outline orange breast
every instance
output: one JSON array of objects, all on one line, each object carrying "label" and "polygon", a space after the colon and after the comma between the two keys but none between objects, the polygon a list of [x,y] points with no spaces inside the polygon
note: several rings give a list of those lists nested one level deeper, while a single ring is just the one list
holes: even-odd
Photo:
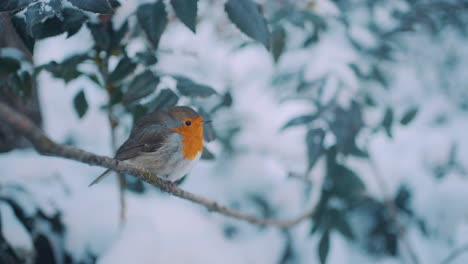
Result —
[{"label": "orange breast", "polygon": [[184,136],[182,140],[183,148],[182,146],[183,156],[188,159],[193,160],[203,149],[203,141],[202,137],[190,136]]},{"label": "orange breast", "polygon": [[191,121],[192,125],[188,126],[183,125],[178,128],[174,128],[173,131],[181,135],[182,135],[182,152],[184,158],[191,160],[195,159],[198,154],[203,150],[203,120],[201,116],[194,118],[189,118],[186,120]]}]

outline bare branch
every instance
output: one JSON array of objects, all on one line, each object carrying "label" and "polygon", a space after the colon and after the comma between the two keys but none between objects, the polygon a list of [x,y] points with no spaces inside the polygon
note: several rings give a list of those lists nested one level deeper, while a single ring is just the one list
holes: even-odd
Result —
[{"label": "bare branch", "polygon": [[37,151],[43,155],[62,157],[91,165],[104,167],[115,171],[119,173],[132,175],[158,188],[163,191],[178,197],[201,205],[205,207],[210,211],[219,213],[223,215],[246,221],[253,224],[283,228],[289,228],[303,221],[311,218],[315,212],[315,208],[310,210],[296,218],[285,220],[280,220],[261,218],[232,209],[222,205],[217,202],[195,194],[182,190],[174,183],[160,179],[147,170],[133,165],[129,163],[98,155],[70,146],[59,144],[50,139],[36,126],[26,117],[18,113],[5,104],[0,102],[0,121],[7,123],[14,129],[29,139]]}]

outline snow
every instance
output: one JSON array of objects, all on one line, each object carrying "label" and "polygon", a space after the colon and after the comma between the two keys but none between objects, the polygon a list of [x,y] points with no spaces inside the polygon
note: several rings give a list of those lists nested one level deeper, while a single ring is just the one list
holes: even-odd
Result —
[{"label": "snow", "polygon": [[[207,144],[217,155],[216,161],[200,161],[182,187],[187,190],[254,214],[260,213],[249,201],[249,195],[255,193],[268,201],[276,211],[274,217],[283,219],[296,216],[317,203],[324,174],[324,160],[319,161],[308,177],[313,183],[312,195],[304,205],[303,182],[286,177],[290,171],[303,174],[306,167],[305,128],[298,127],[280,133],[280,129],[289,119],[312,110],[309,103],[302,101],[288,101],[279,105],[277,93],[271,86],[271,78],[277,73],[304,66],[307,81],[330,73],[330,88],[345,83],[339,102],[345,105],[361,87],[348,65],[359,58],[344,38],[343,27],[322,36],[318,44],[308,49],[295,49],[284,55],[277,66],[273,65],[271,57],[261,45],[252,45],[240,50],[235,48],[238,43],[225,37],[239,38],[238,32],[230,27],[223,32],[216,23],[226,18],[220,15],[211,20],[202,19],[197,26],[197,33],[193,34],[178,22],[171,23],[161,39],[161,49],[169,52],[158,53],[158,71],[169,74],[181,74],[213,87],[220,93],[230,90],[234,97],[233,110],[218,113],[214,118],[214,125],[221,129],[240,123],[242,130],[235,139],[237,155],[223,154],[217,141]],[[63,211],[63,218],[67,227],[65,246],[75,257],[84,257],[89,251],[100,256],[99,263],[276,263],[283,252],[285,240],[280,230],[273,228],[263,229],[209,212],[199,206],[153,190],[142,195],[127,193],[127,220],[124,226],[119,225],[118,193],[116,179],[109,179],[91,188],[87,184],[104,169],[62,159],[38,156],[33,150],[9,152],[0,158],[1,183],[17,182],[29,185],[42,208],[51,213],[58,208]],[[436,263],[458,246],[468,242],[467,204],[468,196],[466,175],[454,172],[438,180],[432,174],[431,166],[445,162],[453,142],[458,146],[458,159],[463,165],[468,162],[467,118],[452,101],[433,85],[439,63],[438,58],[433,59],[416,47],[427,41],[423,38],[409,39],[404,43],[415,43],[408,54],[400,54],[401,59],[392,74],[394,81],[390,91],[382,100],[396,106],[395,112],[398,117],[409,107],[416,104],[420,108],[415,120],[408,126],[395,125],[393,140],[382,133],[370,137],[369,150],[392,196],[402,183],[409,185],[413,192],[412,205],[417,214],[428,220],[429,229],[438,235],[427,238],[414,226],[410,226],[408,237],[422,263]],[[107,99],[104,91],[95,88],[89,80],[79,79],[67,85],[43,72],[39,78],[45,132],[57,141],[62,142],[72,139],[77,146],[97,154],[112,155],[106,116],[100,109]],[[74,52],[88,50],[92,38],[84,28],[69,40],[62,36],[40,41],[36,48],[35,64],[61,59]],[[338,234],[332,233],[329,263],[398,263],[398,259],[371,256]],[[304,222],[291,230],[299,263],[318,262],[317,249],[319,236],[308,236],[310,222]],[[14,244],[29,250],[31,246],[21,226],[14,222],[9,206],[1,205],[2,224],[7,220],[2,230],[6,237],[18,239]],[[355,160],[350,163],[363,179],[371,195],[384,198],[373,171],[365,161]],[[78,119],[72,107],[73,96],[83,87],[90,107],[84,119]],[[333,17],[338,11],[330,1],[318,1],[317,8]],[[355,37],[372,45],[375,39],[357,27]],[[432,51],[440,45],[461,47],[453,36],[444,42],[435,44],[428,51]],[[119,131],[121,143],[130,126],[126,117]],[[434,126],[434,118],[442,113],[449,118],[444,125]],[[394,22],[383,9],[380,16],[390,28]],[[130,55],[143,46],[141,39],[130,45]],[[366,121],[375,123],[380,117],[370,117],[375,113],[365,113]],[[236,230],[231,238],[225,235],[224,229],[229,226]],[[453,263],[467,263],[468,257],[466,253]],[[335,95],[335,89],[327,89],[326,101]],[[172,80],[164,80],[163,85],[170,88]],[[49,184],[59,177],[61,184]],[[126,15],[132,10],[125,6]],[[419,60],[429,60],[422,64]]]}]

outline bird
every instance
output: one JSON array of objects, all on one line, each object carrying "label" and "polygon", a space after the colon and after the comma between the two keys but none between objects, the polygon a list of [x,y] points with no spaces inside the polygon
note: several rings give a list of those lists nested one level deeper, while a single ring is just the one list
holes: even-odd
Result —
[{"label": "bird", "polygon": [[[175,106],[162,110],[157,110],[147,114],[136,121],[127,140],[120,146],[116,152],[115,159],[128,162],[148,170],[160,178],[172,182],[177,182],[190,172],[192,168],[200,158],[203,150],[203,125],[212,121],[205,121],[199,113],[190,107],[186,106]],[[108,169],[88,185],[91,186],[97,183],[110,173],[111,169]]]}]

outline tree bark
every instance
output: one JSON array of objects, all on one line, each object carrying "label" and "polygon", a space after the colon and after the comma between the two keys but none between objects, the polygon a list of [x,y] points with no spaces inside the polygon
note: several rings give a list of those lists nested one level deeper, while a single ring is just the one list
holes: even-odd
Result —
[{"label": "tree bark", "polygon": [[[20,113],[28,117],[39,127],[42,125],[42,118],[41,114],[36,80],[32,78],[31,94],[27,97],[20,97],[11,90],[12,77],[8,76],[6,77],[0,78],[0,101],[5,103]],[[7,13],[0,13],[0,48],[15,48],[23,52],[28,61],[33,62],[33,52],[29,50],[24,42],[18,33],[11,20],[11,15]],[[29,142],[24,137],[19,135],[8,126],[0,122],[0,152],[4,152],[16,148],[23,148],[30,147]]]}]

